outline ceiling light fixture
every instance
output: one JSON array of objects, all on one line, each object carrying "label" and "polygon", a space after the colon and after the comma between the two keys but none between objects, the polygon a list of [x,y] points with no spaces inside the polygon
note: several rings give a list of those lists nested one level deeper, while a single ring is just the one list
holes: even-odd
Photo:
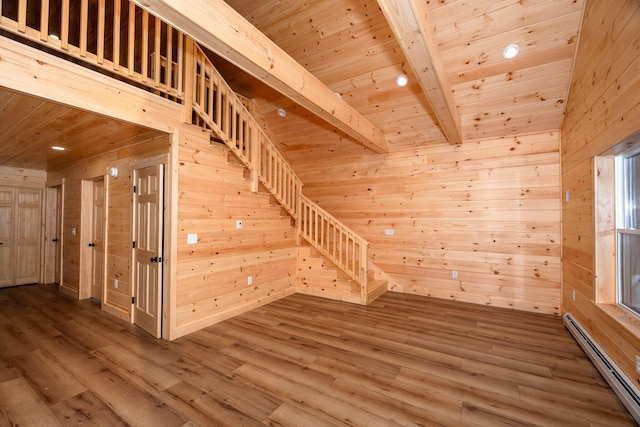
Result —
[{"label": "ceiling light fixture", "polygon": [[403,87],[407,85],[408,81],[408,77],[406,75],[400,74],[396,79],[396,83],[399,87]]},{"label": "ceiling light fixture", "polygon": [[277,113],[280,117],[286,117],[286,110],[282,108],[278,108]]},{"label": "ceiling light fixture", "polygon": [[65,149],[64,147],[58,146],[53,146],[51,147],[53,150],[60,151],[64,151]]},{"label": "ceiling light fixture", "polygon": [[512,59],[519,54],[519,46],[516,44],[511,44],[506,47],[505,48],[503,52],[503,57],[506,59]]}]

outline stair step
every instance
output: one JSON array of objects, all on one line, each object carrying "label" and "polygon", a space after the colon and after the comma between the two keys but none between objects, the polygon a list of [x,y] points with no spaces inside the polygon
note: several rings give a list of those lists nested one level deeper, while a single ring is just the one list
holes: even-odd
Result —
[{"label": "stair step", "polygon": [[368,291],[365,304],[369,304],[382,295],[387,292],[388,288],[388,282],[385,280],[377,280],[373,280],[368,282]]}]

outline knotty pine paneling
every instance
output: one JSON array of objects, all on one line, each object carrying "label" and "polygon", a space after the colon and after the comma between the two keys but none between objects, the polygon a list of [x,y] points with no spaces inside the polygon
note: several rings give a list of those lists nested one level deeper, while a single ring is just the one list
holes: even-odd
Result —
[{"label": "knotty pine paneling", "polygon": [[[635,356],[640,354],[640,328],[628,326],[639,322],[614,306],[604,306],[594,303],[596,296],[594,261],[596,245],[594,207],[594,157],[613,147],[620,141],[640,128],[640,2],[618,0],[611,2],[587,1],[566,116],[561,131],[561,144],[563,179],[563,193],[570,190],[571,200],[563,203],[563,310],[573,314],[630,378],[637,380],[639,376],[635,371]],[[573,291],[576,297],[573,302]]]},{"label": "knotty pine paneling", "polygon": [[[382,155],[348,155],[341,157],[334,153],[319,154],[312,158],[295,151],[286,152],[305,185],[303,192],[370,241],[370,255],[373,262],[391,277],[390,290],[441,298],[543,313],[560,314],[561,245],[560,240],[560,172],[559,133],[550,133],[483,140],[456,146],[445,144]],[[386,229],[393,229],[394,235],[385,235]],[[452,271],[457,271],[458,277],[452,278]]]},{"label": "knotty pine paneling", "polygon": [[[108,203],[106,210],[107,219],[106,264],[106,299],[104,303],[110,312],[126,320],[131,320],[131,303],[132,289],[130,281],[131,269],[132,215],[132,176],[135,160],[158,156],[169,152],[169,136],[163,136],[90,159],[81,163],[68,165],[63,168],[49,171],[48,179],[53,182],[58,182],[64,178],[63,247],[63,268],[62,289],[67,293],[78,297],[81,293],[80,288],[82,272],[81,259],[81,252],[89,242],[82,241],[82,227],[92,225],[81,223],[82,205],[82,181],[100,179],[105,177],[109,167],[116,166],[119,171],[118,177],[105,180],[105,187]],[[114,287],[114,279],[118,279],[118,288]],[[76,236],[72,232],[72,228],[76,228]]]},{"label": "knotty pine paneling", "polygon": [[[265,193],[254,194],[250,190],[250,180],[245,179],[245,169],[234,161],[230,161],[228,149],[220,144],[210,145],[208,134],[196,130],[180,133],[178,196],[178,235],[176,306],[176,337],[183,335],[294,292],[296,272],[296,230],[287,216],[282,216],[280,205],[270,203],[270,195]],[[197,244],[187,244],[188,234],[197,234]],[[237,220],[243,221],[242,231],[235,228]],[[247,276],[252,276],[253,284],[247,285]]]}]

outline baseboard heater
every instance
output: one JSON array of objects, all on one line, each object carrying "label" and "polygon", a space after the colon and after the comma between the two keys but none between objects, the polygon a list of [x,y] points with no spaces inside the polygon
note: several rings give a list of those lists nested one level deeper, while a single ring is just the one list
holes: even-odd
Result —
[{"label": "baseboard heater", "polygon": [[640,391],[618,367],[580,325],[570,313],[564,314],[564,324],[601,374],[637,423],[640,424]]}]

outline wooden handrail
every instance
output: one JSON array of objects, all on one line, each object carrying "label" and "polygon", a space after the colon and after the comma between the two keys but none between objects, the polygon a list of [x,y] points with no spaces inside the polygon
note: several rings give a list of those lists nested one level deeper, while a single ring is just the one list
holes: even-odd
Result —
[{"label": "wooden handrail", "polygon": [[186,96],[191,102],[191,107],[195,113],[194,122],[213,131],[251,171],[253,176],[253,190],[257,192],[259,181],[263,184],[294,219],[298,218],[298,199],[302,189],[302,183],[293,170],[269,139],[239,98],[235,94],[215,68],[205,53],[196,43],[189,40],[192,46],[188,46],[187,51],[192,53],[193,63],[186,66],[187,70],[193,70],[194,76],[191,93]]},{"label": "wooden handrail", "polygon": [[361,299],[365,302],[368,283],[368,242],[325,210],[305,196],[301,194],[301,211],[298,225],[301,236],[361,286]]},{"label": "wooden handrail", "polygon": [[361,302],[366,303],[368,280],[368,242],[322,208],[302,194],[302,183],[286,160],[279,152],[241,100],[232,90],[217,71],[203,50],[194,42],[188,40],[186,49],[187,55],[193,57],[193,62],[186,65],[185,69],[194,75],[192,84],[187,77],[186,86],[192,89],[185,94],[185,101],[191,105],[188,115],[193,123],[211,130],[245,165],[252,173],[254,180],[253,189],[257,192],[258,182],[263,184],[297,222],[298,234],[361,286]]},{"label": "wooden handrail", "polygon": [[96,2],[62,0],[60,15],[51,14],[50,0],[14,0],[0,5],[0,28],[84,62],[116,74],[146,87],[153,92],[179,102],[183,97],[184,34],[154,16],[150,21],[150,14],[132,2],[115,1],[110,8],[104,0]]}]

